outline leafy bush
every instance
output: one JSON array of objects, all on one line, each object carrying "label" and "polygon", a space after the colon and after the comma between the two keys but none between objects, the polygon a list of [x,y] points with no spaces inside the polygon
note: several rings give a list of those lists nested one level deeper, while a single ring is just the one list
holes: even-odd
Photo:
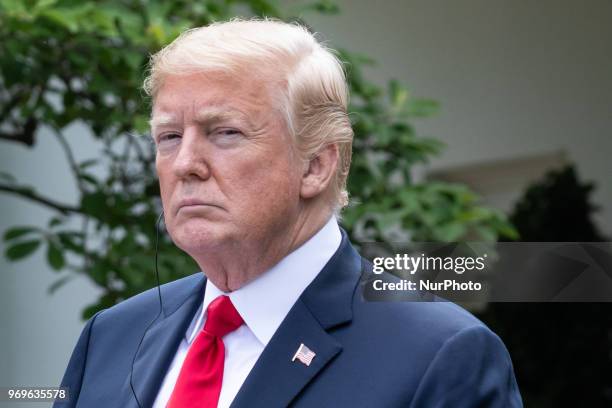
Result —
[{"label": "leafy bush", "polygon": [[[84,274],[103,290],[102,296],[82,313],[84,317],[142,291],[154,285],[153,263],[155,240],[154,224],[160,211],[159,190],[154,171],[154,150],[147,136],[149,107],[140,90],[149,55],[170,42],[183,30],[241,14],[290,19],[269,0],[218,1],[166,0],[162,1],[0,0],[0,140],[32,146],[42,134],[54,137],[64,150],[79,192],[78,203],[64,203],[60,197],[45,197],[33,188],[23,185],[11,174],[0,174],[0,190],[41,204],[56,211],[45,226],[17,226],[5,232],[6,256],[12,260],[25,258],[44,245],[50,267],[61,273],[50,289],[55,290],[74,276]],[[350,110],[355,129],[354,158],[348,185],[354,204],[344,211],[342,223],[353,239],[390,240],[399,231],[416,240],[452,241],[466,238],[494,240],[500,235],[514,237],[515,231],[497,211],[478,205],[478,197],[465,186],[435,182],[416,183],[412,178],[412,169],[439,152],[442,146],[438,141],[417,136],[411,122],[415,118],[428,117],[437,110],[437,102],[415,98],[398,81],[390,81],[387,89],[376,86],[362,76],[362,67],[373,62],[361,55],[341,50],[341,58],[347,63],[352,99]],[[159,258],[161,281],[168,281],[195,272],[197,267],[190,258],[175,248],[164,233]],[[94,160],[76,161],[72,147],[80,142],[78,138],[68,140],[66,129],[75,122],[84,125],[101,145],[101,155]],[[324,0],[303,5],[302,12],[337,13],[334,3]]]}]

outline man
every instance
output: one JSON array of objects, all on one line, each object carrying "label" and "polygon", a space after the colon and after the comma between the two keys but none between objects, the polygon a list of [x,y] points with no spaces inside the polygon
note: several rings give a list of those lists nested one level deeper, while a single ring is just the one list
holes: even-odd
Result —
[{"label": "man", "polygon": [[335,56],[302,27],[278,22],[237,20],[188,31],[152,58],[150,75],[144,84],[153,101],[151,125],[157,151],[156,160],[166,227],[175,244],[195,259],[204,272],[161,286],[162,311],[156,290],[144,293],[97,314],[87,324],[76,347],[62,383],[70,388],[71,401],[63,406],[104,407],[388,407],[515,407],[522,406],[508,354],[499,338],[468,313],[450,303],[364,302],[358,287],[361,273],[372,266],[355,252],[334,216],[347,202],[346,184],[353,135],[347,113],[347,87],[342,68]]}]

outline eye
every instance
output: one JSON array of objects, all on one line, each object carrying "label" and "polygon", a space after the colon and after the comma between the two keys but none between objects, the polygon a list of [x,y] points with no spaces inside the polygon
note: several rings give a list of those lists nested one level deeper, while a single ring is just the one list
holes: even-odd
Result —
[{"label": "eye", "polygon": [[223,136],[235,136],[243,134],[239,131],[239,130],[231,128],[221,128],[216,130],[212,133],[217,134]]},{"label": "eye", "polygon": [[161,134],[157,138],[157,148],[160,153],[168,153],[174,150],[180,143],[182,136],[177,133],[169,132]]},{"label": "eye", "polygon": [[244,134],[238,129],[234,128],[217,128],[213,129],[209,136],[211,141],[220,147],[228,148],[234,146],[240,142],[243,138]]},{"label": "eye", "polygon": [[176,133],[167,133],[159,136],[158,137],[158,143],[166,142],[171,141],[177,139],[181,137],[182,136]]}]

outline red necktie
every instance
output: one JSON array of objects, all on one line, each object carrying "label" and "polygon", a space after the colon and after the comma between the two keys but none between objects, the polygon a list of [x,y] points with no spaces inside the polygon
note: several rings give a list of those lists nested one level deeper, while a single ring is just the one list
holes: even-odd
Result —
[{"label": "red necktie", "polygon": [[222,384],[225,353],[225,349],[222,337],[235,330],[243,324],[243,320],[234,307],[229,297],[225,296],[220,296],[211,302],[207,309],[207,318],[203,329],[198,335],[191,346],[184,361],[177,381],[167,406],[169,408],[217,408],[218,401]]}]

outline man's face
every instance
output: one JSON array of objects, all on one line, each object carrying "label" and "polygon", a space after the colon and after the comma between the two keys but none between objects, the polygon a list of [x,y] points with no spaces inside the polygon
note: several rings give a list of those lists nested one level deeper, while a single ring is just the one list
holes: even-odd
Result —
[{"label": "man's face", "polygon": [[220,74],[202,73],[166,78],[156,97],[153,108],[152,131],[157,148],[156,165],[159,179],[167,229],[176,244],[194,257],[215,250],[238,248],[244,243],[255,243],[265,248],[266,243],[282,234],[297,217],[300,207],[301,166],[296,158],[282,117],[276,109],[263,81],[231,78]]}]

